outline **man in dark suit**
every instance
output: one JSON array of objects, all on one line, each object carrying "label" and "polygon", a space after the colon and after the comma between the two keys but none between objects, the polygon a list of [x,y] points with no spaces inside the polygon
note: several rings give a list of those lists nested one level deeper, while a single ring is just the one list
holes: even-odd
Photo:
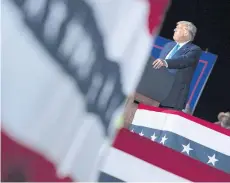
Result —
[{"label": "man in dark suit", "polygon": [[178,110],[182,110],[185,108],[189,92],[190,83],[202,52],[201,48],[193,44],[192,43],[196,33],[196,28],[191,22],[183,21],[179,21],[175,29],[173,38],[175,42],[171,42],[165,45],[160,55],[160,57],[153,62],[153,68],[158,69],[162,67],[168,68],[168,71],[175,75],[175,81],[173,85],[172,90],[169,95],[165,100],[161,102],[161,107],[174,109]]}]

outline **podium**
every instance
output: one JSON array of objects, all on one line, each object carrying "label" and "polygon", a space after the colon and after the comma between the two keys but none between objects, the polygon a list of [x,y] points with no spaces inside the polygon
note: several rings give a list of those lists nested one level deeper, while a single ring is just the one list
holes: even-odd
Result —
[{"label": "podium", "polygon": [[142,103],[146,105],[154,106],[158,107],[163,100],[168,96],[173,86],[174,81],[175,79],[174,75],[169,72],[166,67],[162,67],[159,69],[154,69],[152,65],[152,64],[155,59],[152,56],[148,61],[145,68],[141,79],[135,93],[132,95],[128,97],[125,108],[124,115],[124,127],[128,127],[131,123],[133,119],[139,103]]}]

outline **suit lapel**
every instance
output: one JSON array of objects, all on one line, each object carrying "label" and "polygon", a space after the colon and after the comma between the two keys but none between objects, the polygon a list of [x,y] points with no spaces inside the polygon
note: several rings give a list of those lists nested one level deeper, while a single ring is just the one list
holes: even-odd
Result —
[{"label": "suit lapel", "polygon": [[169,45],[167,50],[165,52],[164,58],[166,58],[166,57],[169,53],[174,47],[176,44],[176,42],[171,42],[173,43]]},{"label": "suit lapel", "polygon": [[190,50],[191,42],[188,42],[188,43],[182,46],[175,54],[176,55],[172,55],[174,56],[171,58],[182,55]]}]

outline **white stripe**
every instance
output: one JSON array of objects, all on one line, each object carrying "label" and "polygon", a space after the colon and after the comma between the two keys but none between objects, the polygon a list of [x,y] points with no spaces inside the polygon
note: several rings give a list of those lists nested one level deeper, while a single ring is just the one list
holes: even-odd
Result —
[{"label": "white stripe", "polygon": [[185,179],[173,174],[153,165],[133,156],[114,148],[111,148],[105,163],[101,169],[103,172],[122,180],[128,182],[145,182],[149,181],[153,182],[158,181],[171,181],[180,182],[189,181]]},{"label": "white stripe", "polygon": [[[184,137],[202,145],[224,154],[230,156],[230,149],[228,145],[225,144],[230,144],[230,137],[226,135],[219,132],[213,130],[202,125],[185,118],[174,114],[168,114],[160,112],[151,111],[139,109],[136,113],[135,115],[132,123],[133,125],[142,126],[159,130],[169,131]],[[211,140],[210,139],[210,138],[215,139],[215,141]]]}]

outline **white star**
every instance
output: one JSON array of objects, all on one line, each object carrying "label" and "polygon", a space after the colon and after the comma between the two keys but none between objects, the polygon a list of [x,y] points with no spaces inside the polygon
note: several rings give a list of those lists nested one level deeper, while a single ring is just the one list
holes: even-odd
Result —
[{"label": "white star", "polygon": [[156,141],[154,140],[158,137],[155,135],[155,133],[151,136],[151,140],[154,141]]},{"label": "white star", "polygon": [[183,148],[182,153],[185,152],[189,155],[190,150],[194,150],[191,148],[190,147],[190,143],[187,145],[183,145],[182,143]]},{"label": "white star", "polygon": [[165,134],[164,137],[163,136],[160,142],[161,143],[164,145],[165,142],[168,138],[166,136]]},{"label": "white star", "polygon": [[216,159],[215,155],[215,153],[212,157],[208,156],[209,160],[208,160],[207,164],[211,163],[214,167],[215,165],[215,163],[220,160]]},{"label": "white star", "polygon": [[145,135],[143,134],[141,130],[141,133],[138,134],[141,136]]}]

